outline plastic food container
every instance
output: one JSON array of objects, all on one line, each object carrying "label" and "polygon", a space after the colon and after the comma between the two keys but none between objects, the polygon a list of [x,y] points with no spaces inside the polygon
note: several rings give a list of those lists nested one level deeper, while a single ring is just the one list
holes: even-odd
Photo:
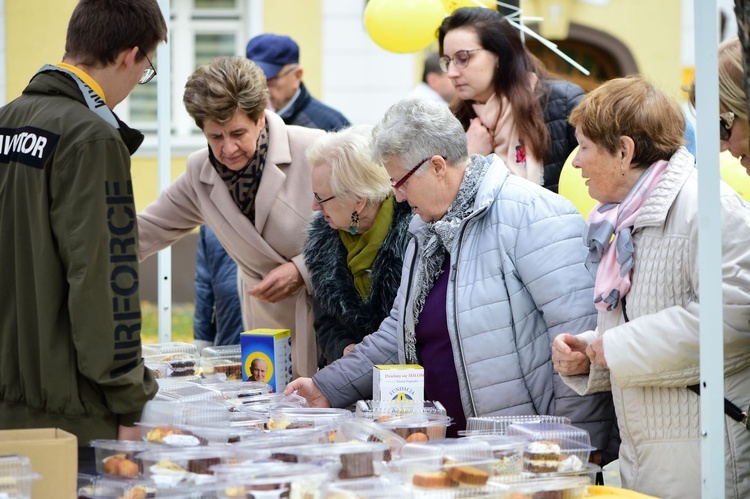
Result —
[{"label": "plastic food container", "polygon": [[25,499],[30,499],[31,495],[32,481],[40,476],[33,473],[29,457],[17,454],[8,454],[6,455],[0,455],[0,498]]},{"label": "plastic food container", "polygon": [[572,425],[556,423],[514,423],[507,427],[507,435],[521,437],[527,441],[523,451],[524,471],[535,473],[553,473],[565,471],[575,471],[583,469],[588,461],[591,451],[596,449],[590,445],[590,438],[587,432]]},{"label": "plastic food container", "polygon": [[153,372],[154,376],[157,380],[167,378],[169,374],[170,365],[168,363],[155,360],[144,360],[145,367],[149,369]]},{"label": "plastic food container", "polygon": [[273,430],[306,428],[328,426],[336,426],[340,420],[354,417],[348,409],[326,408],[282,407],[275,407],[270,409],[270,418],[268,422],[268,429]]},{"label": "plastic food container", "polygon": [[492,476],[496,463],[489,443],[478,439],[443,439],[419,443],[407,443],[401,450],[400,458],[392,463],[392,468],[403,476],[404,481],[410,483],[419,491],[438,489],[449,489],[457,487],[468,488],[485,487]]},{"label": "plastic food container", "polygon": [[[341,479],[353,479],[379,476],[385,468],[384,461],[384,456],[389,447],[385,444],[377,442],[369,442],[367,443],[350,443],[327,445],[312,445],[288,448],[285,452],[290,455],[296,456],[298,462],[314,464],[326,470],[332,475]],[[276,458],[274,453],[271,458]]]},{"label": "plastic food container", "polygon": [[412,401],[402,402],[387,400],[358,400],[355,406],[355,417],[375,420],[384,416],[401,416],[413,414],[433,414],[446,415],[446,410],[440,402],[436,401],[428,401],[416,402]]},{"label": "plastic food container", "polygon": [[291,446],[330,444],[329,430],[327,428],[313,429],[290,430],[282,432],[272,432],[262,433],[247,440],[233,445],[238,461],[252,461],[260,459],[269,459],[272,450],[278,450]]},{"label": "plastic food container", "polygon": [[242,381],[242,373],[241,350],[240,345],[228,345],[226,346],[218,346],[205,348],[201,353],[201,372],[203,376],[214,375],[221,380],[230,381]]},{"label": "plastic food container", "polygon": [[515,499],[535,499],[550,498],[573,499],[586,497],[587,491],[587,487],[590,483],[587,477],[581,476],[558,476],[560,477],[537,478],[533,479],[519,480],[513,483],[502,484],[498,484],[504,491],[503,497]]},{"label": "plastic food container", "polygon": [[170,342],[168,343],[160,343],[148,345],[144,345],[142,350],[144,361],[151,362],[159,362],[168,364],[167,377],[179,377],[192,376],[197,374],[198,353],[197,347],[192,344],[180,342]]},{"label": "plastic food container", "polygon": [[234,458],[234,454],[231,448],[215,446],[186,449],[151,450],[140,453],[139,457],[143,463],[144,477],[149,478],[158,486],[170,487],[179,484],[201,484],[215,481],[210,467],[219,464],[225,464],[231,462]]},{"label": "plastic food container", "polygon": [[303,499],[317,497],[317,492],[323,483],[329,480],[330,476],[326,471],[317,466],[305,464],[255,464],[249,465],[236,464],[218,465],[211,467],[219,483],[225,487],[218,491],[217,498],[253,497],[255,499],[277,499],[284,498]]},{"label": "plastic food container", "polygon": [[387,416],[376,419],[376,422],[405,439],[407,443],[416,442],[421,442],[445,438],[447,428],[451,423],[451,418],[445,415],[433,414],[413,414],[408,416],[394,417]]},{"label": "plastic food container", "polygon": [[217,392],[225,399],[230,401],[234,405],[242,405],[245,401],[254,399],[260,397],[266,396],[271,393],[271,387],[267,383],[251,381],[245,382],[239,382],[233,383],[220,383],[204,384],[203,386]]},{"label": "plastic food container", "polygon": [[265,430],[268,418],[268,417],[261,413],[242,407],[238,407],[230,411],[230,426],[234,428],[239,428]]},{"label": "plastic food container", "polygon": [[519,437],[503,435],[479,435],[467,437],[467,440],[475,439],[488,443],[490,447],[493,457],[496,461],[492,468],[492,476],[499,476],[520,474],[523,470],[523,453],[526,441]]},{"label": "plastic food container", "polygon": [[355,418],[342,420],[338,424],[338,430],[335,437],[335,442],[340,443],[356,441],[363,442],[379,442],[387,444],[389,449],[383,457],[386,462],[391,460],[392,456],[398,456],[400,450],[407,441],[395,433],[376,423],[365,419]]},{"label": "plastic food container", "polygon": [[156,425],[165,424],[182,424],[203,425],[207,424],[216,425],[228,424],[230,420],[230,412],[229,407],[217,401],[194,402],[164,401],[152,401],[145,404],[142,414],[140,424]]},{"label": "plastic food container", "polygon": [[141,452],[154,448],[154,444],[140,441],[100,440],[92,440],[89,445],[95,449],[96,471],[101,475],[106,475],[115,477],[132,478],[142,475],[142,464],[138,455]]},{"label": "plastic food container", "polygon": [[394,498],[407,499],[414,497],[411,488],[402,483],[381,478],[376,478],[372,479],[362,479],[356,480],[338,481],[327,484],[322,487],[320,496],[323,499],[358,499],[362,498],[371,499],[390,499]]},{"label": "plastic food container", "polygon": [[223,399],[222,395],[215,390],[199,385],[201,384],[187,383],[189,384],[171,385],[160,386],[160,392],[165,396],[175,401],[184,402],[199,402],[212,400],[217,401]]},{"label": "plastic food container", "polygon": [[494,416],[472,417],[468,418],[466,430],[458,434],[466,436],[480,434],[487,434],[504,435],[509,425],[516,423],[547,423],[570,424],[570,420],[567,417],[542,415],[518,415],[516,416]]}]

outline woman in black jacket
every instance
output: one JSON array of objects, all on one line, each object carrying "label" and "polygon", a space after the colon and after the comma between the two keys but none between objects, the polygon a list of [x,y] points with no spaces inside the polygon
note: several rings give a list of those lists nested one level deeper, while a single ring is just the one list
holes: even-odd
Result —
[{"label": "woman in black jacket", "polygon": [[358,126],[327,134],[315,142],[307,151],[307,157],[312,166],[313,209],[318,212],[308,229],[309,236],[304,248],[305,262],[310,274],[313,299],[314,325],[321,354],[319,365],[323,367],[346,354],[367,335],[375,331],[390,311],[400,280],[404,252],[408,241],[407,229],[412,216],[409,204],[396,202],[386,169],[371,159],[372,139],[370,126]]},{"label": "woman in black jacket", "polygon": [[568,156],[577,145],[573,129],[567,122],[567,117],[583,96],[583,90],[570,82],[552,79],[542,65],[526,48],[517,31],[502,14],[492,9],[474,8],[460,8],[444,19],[438,33],[442,69],[447,72],[459,96],[450,108],[464,126],[469,144],[469,152],[487,155],[494,152],[503,160],[512,172],[556,192],[562,167]]}]

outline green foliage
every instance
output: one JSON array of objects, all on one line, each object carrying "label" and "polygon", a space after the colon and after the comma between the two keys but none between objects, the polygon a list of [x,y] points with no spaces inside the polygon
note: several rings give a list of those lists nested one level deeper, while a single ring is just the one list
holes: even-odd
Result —
[{"label": "green foliage", "polygon": [[[172,341],[176,341],[192,343],[193,339],[193,324],[194,304],[190,303],[172,303]],[[142,319],[142,329],[141,336],[144,343],[158,343],[158,309],[156,304],[146,301],[141,301]]]}]

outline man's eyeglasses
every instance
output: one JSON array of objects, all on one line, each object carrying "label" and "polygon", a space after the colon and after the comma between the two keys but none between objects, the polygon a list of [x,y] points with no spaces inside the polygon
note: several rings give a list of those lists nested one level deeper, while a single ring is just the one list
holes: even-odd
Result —
[{"label": "man's eyeglasses", "polygon": [[299,66],[295,64],[294,65],[282,73],[280,73],[273,77],[274,78],[267,79],[267,86],[271,87],[275,85],[282,78],[296,70]]},{"label": "man's eyeglasses", "polygon": [[320,198],[317,193],[313,193],[314,195],[315,200],[317,204],[321,206],[325,203],[335,198],[337,196],[333,195],[327,198],[323,199]]},{"label": "man's eyeglasses", "polygon": [[396,181],[391,177],[390,182],[394,190],[399,190],[408,179],[427,161],[433,156],[430,156],[420,161],[417,165],[410,170],[398,181]]},{"label": "man's eyeglasses", "polygon": [[152,80],[156,75],[156,71],[151,60],[148,57],[145,51],[143,51],[139,46],[139,51],[142,53],[149,63],[149,67],[144,70],[142,75],[138,83],[139,84],[145,84]]},{"label": "man's eyeglasses", "polygon": [[485,49],[479,48],[475,49],[467,50],[462,50],[458,51],[451,57],[444,55],[439,59],[439,64],[441,68],[444,72],[448,72],[449,68],[449,64],[452,62],[455,66],[457,68],[461,69],[466,68],[470,60],[470,53]]},{"label": "man's eyeglasses", "polygon": [[720,120],[720,139],[723,141],[728,141],[731,135],[731,129],[733,125],[736,115],[731,111],[719,114]]}]

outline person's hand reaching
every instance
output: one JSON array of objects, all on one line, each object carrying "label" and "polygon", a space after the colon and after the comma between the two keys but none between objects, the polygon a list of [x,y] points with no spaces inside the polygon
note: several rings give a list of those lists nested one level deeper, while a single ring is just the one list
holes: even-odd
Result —
[{"label": "person's hand reaching", "polygon": [[330,403],[323,394],[317,387],[311,378],[302,377],[294,380],[285,387],[284,395],[291,395],[294,391],[298,395],[304,397],[307,401],[310,407],[327,408],[331,407]]}]

